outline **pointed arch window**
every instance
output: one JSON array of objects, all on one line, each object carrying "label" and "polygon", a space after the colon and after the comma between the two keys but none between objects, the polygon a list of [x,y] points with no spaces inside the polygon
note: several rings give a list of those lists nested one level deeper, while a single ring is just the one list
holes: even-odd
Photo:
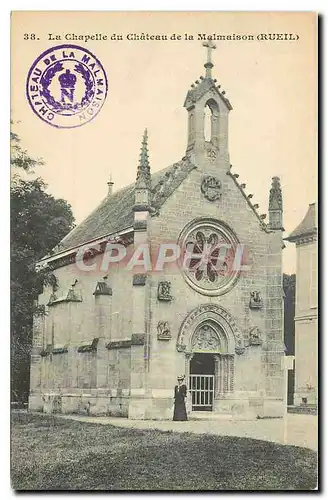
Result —
[{"label": "pointed arch window", "polygon": [[219,108],[217,103],[214,99],[210,99],[205,103],[204,116],[204,137],[205,141],[210,142],[215,145],[218,145],[218,135],[219,129],[218,130],[219,121],[218,123],[219,113]]},{"label": "pointed arch window", "polygon": [[205,141],[210,142],[212,138],[212,112],[208,104],[205,106],[204,115],[204,135]]}]

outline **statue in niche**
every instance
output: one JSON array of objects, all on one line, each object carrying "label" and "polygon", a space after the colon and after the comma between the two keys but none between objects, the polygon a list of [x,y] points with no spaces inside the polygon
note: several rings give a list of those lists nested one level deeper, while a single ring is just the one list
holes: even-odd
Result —
[{"label": "statue in niche", "polygon": [[257,345],[261,345],[262,341],[262,337],[260,329],[257,327],[252,327],[249,332],[249,345],[253,345],[253,346]]},{"label": "statue in niche", "polygon": [[166,321],[159,321],[157,327],[157,339],[160,340],[167,340],[171,339],[171,334],[168,322]]},{"label": "statue in niche", "polygon": [[170,301],[172,300],[171,291],[171,282],[169,281],[161,281],[160,283],[159,281],[157,295],[158,300],[166,301]]},{"label": "statue in niche", "polygon": [[263,301],[262,299],[259,291],[254,291],[250,293],[250,301],[249,305],[250,309],[261,309],[263,306]]}]

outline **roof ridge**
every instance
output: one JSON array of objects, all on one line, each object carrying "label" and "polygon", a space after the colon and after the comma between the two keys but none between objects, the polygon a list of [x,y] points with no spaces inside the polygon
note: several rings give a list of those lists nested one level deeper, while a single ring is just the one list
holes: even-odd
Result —
[{"label": "roof ridge", "polygon": [[[235,184],[239,189],[246,201],[249,206],[259,221],[260,223],[260,227],[267,232],[270,232],[269,228],[268,228],[266,223],[264,223],[264,219],[266,216],[266,214],[259,215],[259,214],[254,206],[258,207],[258,205],[253,205],[253,204],[250,200],[250,198],[254,195],[247,195],[242,187],[247,185],[243,184],[244,185],[240,185],[236,178],[239,177],[239,174],[233,174],[230,170],[226,172],[233,180]],[[230,165],[231,169],[232,165]]]}]

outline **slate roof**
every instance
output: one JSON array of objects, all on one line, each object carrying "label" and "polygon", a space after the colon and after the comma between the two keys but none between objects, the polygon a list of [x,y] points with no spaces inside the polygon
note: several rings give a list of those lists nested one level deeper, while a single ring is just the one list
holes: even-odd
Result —
[{"label": "slate roof", "polygon": [[[94,211],[80,224],[76,227],[67,235],[63,239],[53,251],[56,253],[62,252],[68,249],[77,247],[85,243],[123,230],[133,226],[134,220],[133,206],[135,201],[134,198],[135,182],[115,192],[111,195],[106,197]],[[159,209],[167,199],[196,166],[191,163],[186,157],[180,161],[152,175],[151,183],[152,197],[152,206],[155,211]]]},{"label": "slate roof", "polygon": [[317,229],[316,220],[316,203],[310,204],[307,212],[304,218],[301,223],[297,226],[285,240],[292,242],[296,241],[300,238],[304,236],[316,233]]}]

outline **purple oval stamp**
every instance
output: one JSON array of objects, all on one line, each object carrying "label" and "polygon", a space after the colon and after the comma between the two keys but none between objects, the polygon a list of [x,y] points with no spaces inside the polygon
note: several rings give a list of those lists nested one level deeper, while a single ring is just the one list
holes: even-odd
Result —
[{"label": "purple oval stamp", "polygon": [[107,95],[108,83],[105,71],[101,63],[88,49],[75,45],[59,45],[45,51],[36,59],[29,71],[26,84],[26,94],[32,109],[37,116],[50,125],[60,128],[72,128],[80,126],[92,120],[99,112],[103,105]]}]

